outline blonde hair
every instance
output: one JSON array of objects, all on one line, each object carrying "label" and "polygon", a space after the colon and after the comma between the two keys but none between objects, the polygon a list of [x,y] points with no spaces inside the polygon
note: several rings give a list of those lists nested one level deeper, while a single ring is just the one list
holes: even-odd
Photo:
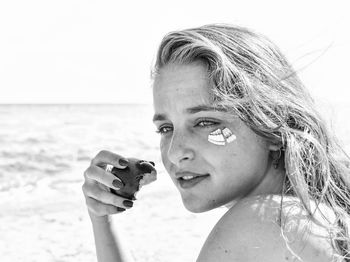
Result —
[{"label": "blonde hair", "polygon": [[300,81],[296,73],[277,47],[265,37],[245,28],[213,24],[191,29],[172,32],[164,37],[159,47],[153,73],[156,74],[161,68],[170,63],[187,64],[199,61],[207,66],[209,76],[213,84],[212,92],[214,101],[238,116],[255,132],[269,141],[281,147],[286,172],[282,195],[291,195],[299,198],[303,208],[308,214],[311,220],[316,220],[310,202],[315,201],[317,207],[321,202],[331,208],[335,215],[335,221],[327,225],[334,249],[340,254],[340,258],[350,262],[350,224],[349,220],[350,210],[350,161],[348,157],[328,130],[323,120],[317,112],[312,98]]}]

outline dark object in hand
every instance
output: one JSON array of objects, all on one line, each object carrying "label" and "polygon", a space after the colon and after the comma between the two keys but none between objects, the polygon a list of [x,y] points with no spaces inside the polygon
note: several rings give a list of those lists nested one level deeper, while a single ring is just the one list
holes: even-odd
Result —
[{"label": "dark object in hand", "polygon": [[[154,167],[156,165],[150,161],[141,160],[133,158],[128,158],[128,163],[127,167],[123,169],[119,169],[115,167],[112,168],[111,173],[117,177],[122,181],[125,186],[118,190],[111,189],[111,192],[128,199],[132,200],[136,200],[135,194],[140,188],[140,182],[144,179],[144,184],[148,184],[145,180],[154,181],[156,178],[156,171]],[[145,176],[150,177],[146,179]]]}]

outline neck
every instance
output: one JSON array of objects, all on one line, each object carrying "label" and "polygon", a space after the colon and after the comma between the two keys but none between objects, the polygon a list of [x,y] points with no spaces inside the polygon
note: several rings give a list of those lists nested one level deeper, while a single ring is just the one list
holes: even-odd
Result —
[{"label": "neck", "polygon": [[[263,178],[260,182],[254,189],[244,196],[241,198],[246,198],[251,196],[264,195],[281,195],[282,193],[284,178],[286,174],[285,173],[284,164],[280,163],[278,167],[276,168],[272,166],[274,165],[269,165],[264,177]],[[226,204],[225,203],[225,207],[230,208],[236,204],[241,199],[234,199],[234,200]]]},{"label": "neck", "polygon": [[265,194],[282,194],[283,184],[285,176],[286,175],[283,161],[280,161],[279,165],[275,168],[271,163],[268,167],[265,173],[264,177],[258,185],[248,194],[249,196]]}]

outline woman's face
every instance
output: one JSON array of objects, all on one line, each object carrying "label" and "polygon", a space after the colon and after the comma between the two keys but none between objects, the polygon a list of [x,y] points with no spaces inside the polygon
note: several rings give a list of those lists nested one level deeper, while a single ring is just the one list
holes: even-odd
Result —
[{"label": "woman's face", "polygon": [[[213,104],[210,98],[210,84],[205,67],[199,63],[193,63],[188,65],[180,65],[170,64],[162,68],[155,79],[153,92],[154,96],[154,107],[155,111],[154,122],[160,134],[160,149],[163,163],[172,180],[180,192],[185,207],[192,212],[203,212],[223,205],[230,204],[244,197],[255,194],[272,193],[276,190],[276,178],[271,170],[271,160],[269,156],[269,146],[263,139],[258,136],[239,119],[218,108],[213,108]],[[236,138],[232,142],[225,145],[218,145],[208,141],[208,135],[215,130],[229,128]]]}]

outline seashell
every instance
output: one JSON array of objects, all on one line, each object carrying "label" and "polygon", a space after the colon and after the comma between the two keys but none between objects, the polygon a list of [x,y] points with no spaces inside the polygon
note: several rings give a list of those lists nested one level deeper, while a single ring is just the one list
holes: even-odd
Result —
[{"label": "seashell", "polygon": [[128,166],[123,169],[119,169],[108,164],[106,165],[105,170],[108,171],[121,180],[125,184],[122,188],[118,190],[110,189],[111,192],[118,195],[131,200],[136,200],[134,193],[140,190],[140,183],[142,187],[143,186],[152,182],[156,180],[156,175],[157,173],[154,167],[154,163],[152,162],[141,160],[134,158],[128,158]]},{"label": "seashell", "polygon": [[146,173],[144,174],[142,179],[139,182],[140,188],[145,185],[150,184],[152,182],[156,181],[157,177],[157,175],[155,171],[150,172],[152,173]]},{"label": "seashell", "polygon": [[220,141],[212,140],[208,138],[208,141],[214,144],[219,145],[225,145],[225,142]]},{"label": "seashell", "polygon": [[222,130],[220,128],[212,132],[208,135],[208,141],[211,143],[218,145],[225,145],[226,143],[230,143],[234,141],[236,138],[237,137],[233,134],[231,130],[226,127]]},{"label": "seashell", "polygon": [[222,133],[221,129],[218,129],[212,132],[208,135],[208,141],[214,144],[219,145],[225,145],[225,139]]},{"label": "seashell", "polygon": [[232,134],[231,130],[226,127],[222,130],[222,132],[225,137],[229,137],[231,134],[232,136]]},{"label": "seashell", "polygon": [[226,127],[226,128],[223,129],[222,132],[225,138],[226,138],[226,142],[229,143],[233,142],[236,138],[236,137],[232,132],[231,130]]},{"label": "seashell", "polygon": [[214,131],[210,134],[213,135],[221,135],[222,133],[221,129],[218,129]]}]

